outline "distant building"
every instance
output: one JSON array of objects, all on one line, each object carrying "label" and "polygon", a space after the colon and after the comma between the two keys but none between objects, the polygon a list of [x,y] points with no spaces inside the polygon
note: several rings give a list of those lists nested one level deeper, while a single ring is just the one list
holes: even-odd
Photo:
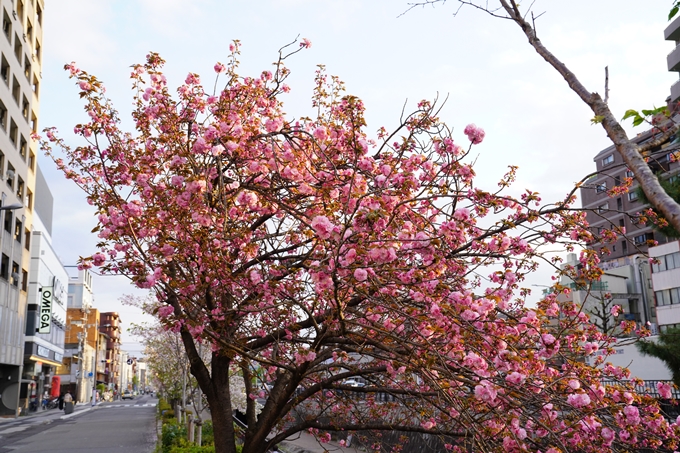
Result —
[{"label": "distant building", "polygon": [[105,382],[108,389],[113,389],[118,390],[120,383],[121,361],[120,363],[121,341],[120,315],[116,312],[103,312],[101,315],[101,322],[100,331],[107,336],[104,368]]}]

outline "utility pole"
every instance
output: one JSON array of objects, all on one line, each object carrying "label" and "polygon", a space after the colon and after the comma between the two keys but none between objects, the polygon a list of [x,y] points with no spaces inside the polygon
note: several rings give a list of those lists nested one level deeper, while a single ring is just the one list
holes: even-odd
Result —
[{"label": "utility pole", "polygon": [[93,390],[91,398],[91,406],[96,406],[96,398],[97,376],[98,350],[99,344],[99,333],[98,329],[99,329],[98,319],[96,319],[95,326],[95,351],[94,356],[93,379]]}]

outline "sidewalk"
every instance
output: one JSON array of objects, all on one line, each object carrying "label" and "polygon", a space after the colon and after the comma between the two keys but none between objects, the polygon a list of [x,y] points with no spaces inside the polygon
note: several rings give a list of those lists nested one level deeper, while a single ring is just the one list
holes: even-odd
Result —
[{"label": "sidewalk", "polygon": [[355,453],[361,451],[351,447],[341,447],[338,442],[332,441],[328,443],[320,444],[314,437],[314,436],[306,432],[301,432],[283,441],[279,445],[281,450],[285,453],[322,453],[326,452],[339,453]]},{"label": "sidewalk", "polygon": [[[89,403],[80,403],[75,406],[73,413],[66,415],[63,410],[55,409],[45,410],[39,409],[34,412],[30,412],[26,415],[23,415],[17,418],[12,417],[10,418],[4,418],[0,417],[0,427],[7,425],[25,422],[27,421],[36,422],[59,419],[67,419],[80,414],[90,411],[93,407]],[[101,404],[100,401],[97,405]]]}]

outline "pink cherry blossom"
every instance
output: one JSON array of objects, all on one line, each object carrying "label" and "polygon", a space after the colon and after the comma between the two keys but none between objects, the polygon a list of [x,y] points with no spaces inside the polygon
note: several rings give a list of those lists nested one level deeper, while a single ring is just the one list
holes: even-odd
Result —
[{"label": "pink cherry blossom", "polygon": [[481,144],[485,136],[484,130],[478,127],[474,124],[470,124],[465,127],[464,132],[467,136],[470,141],[474,144]]}]

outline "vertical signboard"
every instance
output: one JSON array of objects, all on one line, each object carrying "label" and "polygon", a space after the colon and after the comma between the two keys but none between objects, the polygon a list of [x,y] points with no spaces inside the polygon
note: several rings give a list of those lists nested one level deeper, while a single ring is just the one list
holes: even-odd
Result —
[{"label": "vertical signboard", "polygon": [[45,334],[49,334],[51,330],[52,309],[53,297],[53,288],[49,287],[43,287],[41,291],[41,299],[39,313],[39,324],[38,333]]}]

